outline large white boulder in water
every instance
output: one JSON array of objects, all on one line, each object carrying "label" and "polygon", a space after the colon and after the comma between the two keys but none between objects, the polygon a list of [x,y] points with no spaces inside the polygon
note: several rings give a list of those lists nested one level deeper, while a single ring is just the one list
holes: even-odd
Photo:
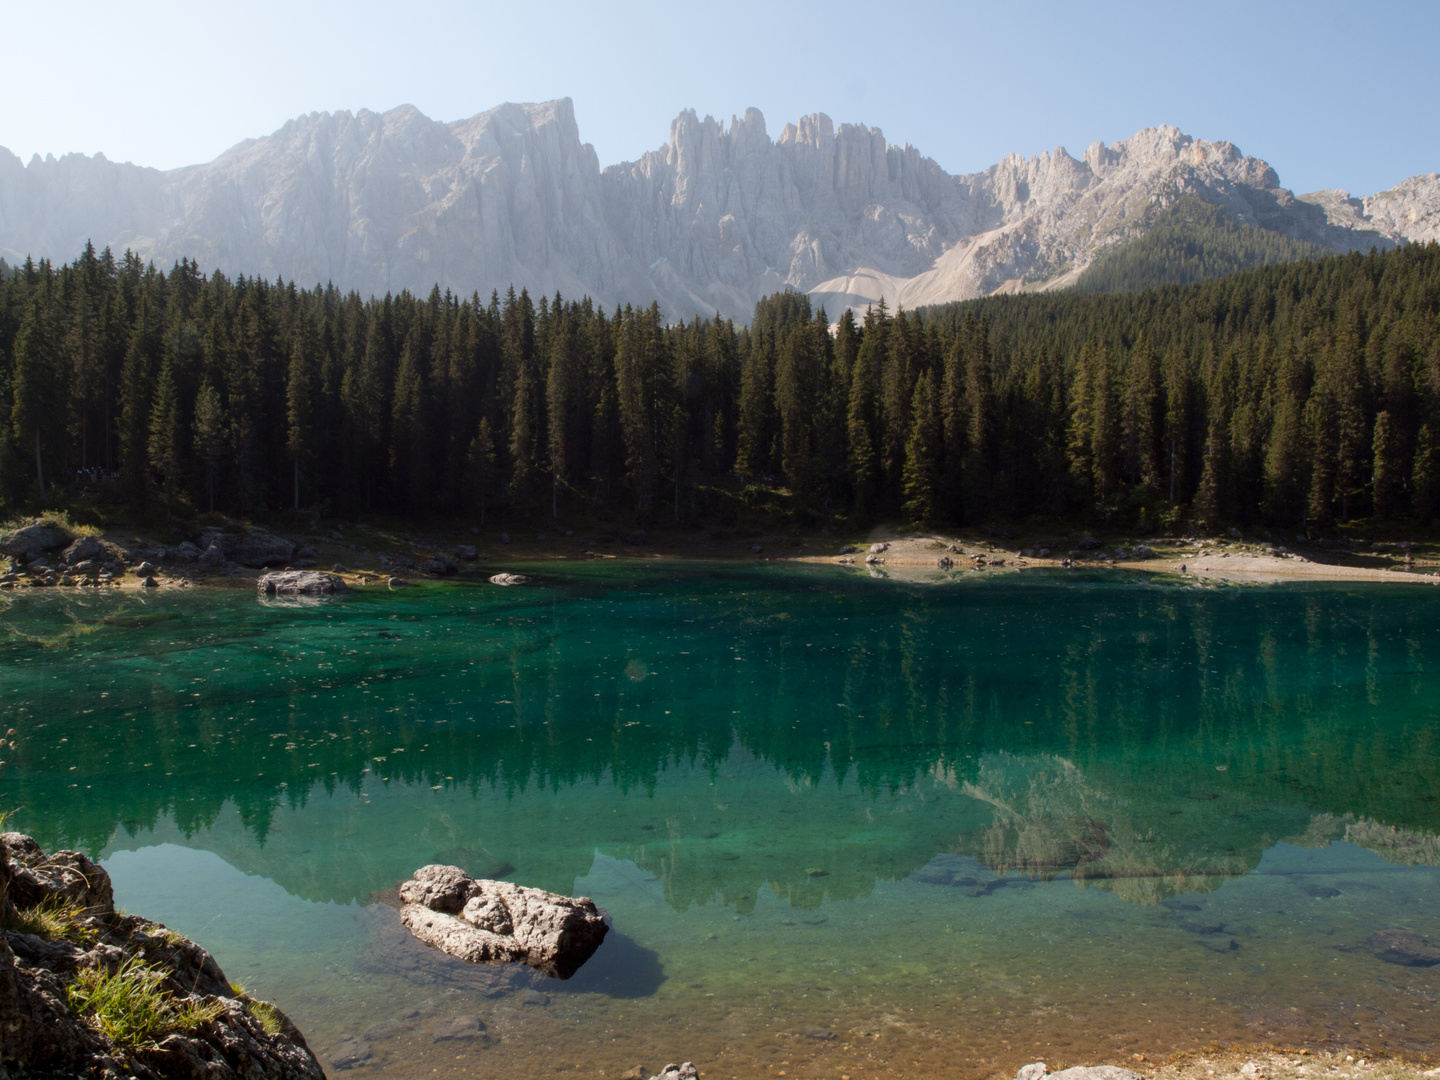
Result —
[{"label": "large white boulder in water", "polygon": [[325,596],[348,592],[348,584],[336,574],[314,571],[281,571],[263,574],[257,581],[257,592],[261,595],[292,596]]},{"label": "large white boulder in water", "polygon": [[572,898],[507,882],[472,878],[457,867],[436,864],[423,867],[399,887],[402,922],[420,941],[470,963],[521,962],[563,980],[574,974],[596,951],[610,929],[607,913],[587,897]]}]

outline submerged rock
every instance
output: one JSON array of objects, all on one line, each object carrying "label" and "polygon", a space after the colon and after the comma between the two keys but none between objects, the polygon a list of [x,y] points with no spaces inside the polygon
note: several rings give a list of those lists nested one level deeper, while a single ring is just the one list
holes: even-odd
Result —
[{"label": "submerged rock", "polygon": [[522,585],[528,583],[530,579],[524,575],[506,572],[494,574],[488,579],[490,583],[502,586],[511,586]]},{"label": "submerged rock", "polygon": [[356,1037],[349,1037],[342,1040],[330,1061],[332,1068],[339,1070],[348,1070],[365,1064],[373,1057],[373,1049],[367,1040]]},{"label": "submerged rock", "polygon": [[[211,955],[188,939],[142,917],[116,913],[109,874],[84,855],[64,850],[46,855],[31,838],[15,833],[0,834],[0,925],[15,927],[0,933],[0,1038],[5,1076],[133,1076],[151,1080],[179,1076],[288,1080],[323,1080],[323,1072],[299,1031],[279,1010],[236,992]],[[118,978],[123,965],[144,965],[152,971],[160,1029],[154,1038],[134,1047],[116,1044],[83,1005],[77,1014],[66,1001],[70,990],[94,971]]]},{"label": "submerged rock", "polygon": [[1368,941],[1373,954],[1382,961],[1403,966],[1419,967],[1440,964],[1440,950],[1431,946],[1427,939],[1411,931],[1395,929],[1376,931],[1370,934]]},{"label": "submerged rock", "polygon": [[590,958],[603,941],[609,929],[606,913],[588,898],[571,898],[506,882],[474,879],[455,866],[432,865],[423,867],[399,887],[401,921],[420,941],[469,963],[521,963],[561,979],[569,978]]},{"label": "submerged rock", "polygon": [[325,596],[348,592],[349,588],[343,579],[334,574],[309,570],[272,572],[261,575],[257,580],[257,592],[261,595],[292,596]]},{"label": "submerged rock", "polygon": [[432,1042],[471,1040],[483,1037],[485,1032],[485,1025],[478,1015],[462,1015],[437,1023],[432,1030]]}]

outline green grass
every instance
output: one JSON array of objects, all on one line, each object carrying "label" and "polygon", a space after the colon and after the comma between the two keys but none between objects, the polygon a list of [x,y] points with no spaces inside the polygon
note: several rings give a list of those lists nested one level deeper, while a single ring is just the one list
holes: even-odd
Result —
[{"label": "green grass", "polygon": [[112,972],[100,969],[83,969],[67,990],[68,1004],[73,1012],[92,1019],[100,1031],[118,1048],[133,1049],[155,1045],[163,1036],[177,1031],[192,1030],[217,1018],[225,1010],[221,1002],[178,1004],[162,984],[166,974],[162,970],[145,964],[138,958],[131,958]]},{"label": "green grass", "polygon": [[87,944],[95,939],[96,935],[94,931],[78,925],[84,910],[82,906],[56,899],[45,902],[33,908],[15,909],[15,914],[3,921],[3,929],[35,935],[47,941],[66,940],[76,944]]},{"label": "green grass", "polygon": [[251,998],[242,984],[231,981],[229,986],[233,996],[245,1003],[251,1013],[269,1035],[278,1035],[283,1033],[284,1028],[278,1008],[269,1002]]},{"label": "green grass", "polygon": [[73,520],[67,509],[51,509],[43,511],[34,517],[18,516],[0,524],[0,531],[9,531],[35,524],[60,529],[74,538],[89,536],[99,538],[102,534],[102,530],[93,524],[82,524]]},{"label": "green grass", "polygon": [[283,1026],[278,1008],[269,1002],[256,1000],[248,1000],[247,1004],[251,1012],[260,1023],[262,1027],[268,1034],[275,1035],[283,1034]]}]

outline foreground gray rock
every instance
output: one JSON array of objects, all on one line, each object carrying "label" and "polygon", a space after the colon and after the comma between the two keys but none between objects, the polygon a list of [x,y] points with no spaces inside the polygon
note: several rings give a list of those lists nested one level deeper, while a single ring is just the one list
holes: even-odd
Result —
[{"label": "foreground gray rock", "polygon": [[422,942],[470,963],[522,963],[560,979],[568,979],[595,953],[609,931],[608,915],[589,898],[571,898],[506,882],[472,878],[456,866],[425,865],[399,887],[402,923]]},{"label": "foreground gray rock", "polygon": [[[0,1076],[85,1076],[114,1080],[122,1076],[154,1080],[180,1076],[224,1080],[322,1080],[324,1073],[295,1026],[275,1007],[237,994],[211,955],[188,939],[140,916],[116,914],[109,875],[85,855],[63,850],[46,855],[31,838],[15,833],[0,834],[0,993]],[[149,1044],[125,1047],[112,1042],[93,1015],[78,1015],[67,1006],[67,990],[93,970],[113,974],[127,961],[141,962],[155,971],[164,1023]],[[36,909],[56,910],[60,912],[42,921]]]},{"label": "foreground gray rock", "polygon": [[230,559],[242,567],[257,568],[281,566],[290,561],[295,551],[295,546],[291,541],[257,529],[243,537],[237,539],[233,545],[226,543],[226,550]]},{"label": "foreground gray rock", "polygon": [[257,581],[257,592],[261,595],[290,596],[326,596],[349,592],[349,588],[345,581],[335,574],[316,571],[281,571],[263,574]]},{"label": "foreground gray rock", "polygon": [[0,538],[0,552],[7,555],[29,557],[63,547],[70,543],[71,536],[62,529],[37,523],[13,531]]},{"label": "foreground gray rock", "polygon": [[73,542],[63,553],[61,557],[63,562],[72,566],[88,560],[97,560],[106,558],[108,554],[104,545],[98,539],[91,537],[81,537]]}]

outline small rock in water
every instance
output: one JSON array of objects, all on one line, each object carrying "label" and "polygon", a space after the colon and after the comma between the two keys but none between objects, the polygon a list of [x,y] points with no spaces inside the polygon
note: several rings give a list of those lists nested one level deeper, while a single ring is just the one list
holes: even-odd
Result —
[{"label": "small rock in water", "polygon": [[373,1055],[373,1050],[368,1042],[360,1038],[351,1037],[343,1040],[330,1060],[332,1067],[338,1070],[346,1070],[358,1067],[369,1061]]},{"label": "small rock in water", "polygon": [[672,1063],[665,1066],[655,1077],[651,1077],[650,1080],[695,1080],[699,1075],[697,1069],[692,1063],[687,1061],[679,1065]]},{"label": "small rock in water", "polygon": [[1341,895],[1341,890],[1332,887],[1324,886],[1310,886],[1305,889],[1306,893],[1312,897],[1325,899],[1335,897]]},{"label": "small rock in water", "polygon": [[467,1040],[476,1038],[482,1035],[485,1029],[483,1021],[477,1015],[462,1015],[437,1023],[432,1031],[432,1042],[452,1040]]},{"label": "small rock in water", "polygon": [[836,1039],[835,1032],[826,1029],[815,1027],[810,1027],[803,1030],[804,1037],[819,1041],[830,1041]]},{"label": "small rock in water", "polygon": [[1199,937],[1197,943],[1208,950],[1219,953],[1226,953],[1240,949],[1239,943],[1230,937]]},{"label": "small rock in water", "polygon": [[393,589],[400,588],[411,587],[412,583],[405,579],[398,577],[390,577],[388,580],[388,586]]},{"label": "small rock in water", "polygon": [[153,588],[158,587],[158,583],[153,576],[146,576],[141,583],[142,587],[149,588]]},{"label": "small rock in water", "polygon": [[646,1068],[642,1065],[636,1065],[620,1075],[619,1080],[646,1080]]},{"label": "small rock in water", "polygon": [[532,988],[527,988],[520,994],[520,1004],[545,1007],[549,1005],[549,997],[543,993]]},{"label": "small rock in water", "polygon": [[1021,1067],[1017,1072],[1015,1080],[1041,1080],[1047,1073],[1047,1065],[1043,1062],[1034,1062]]},{"label": "small rock in water", "polygon": [[488,579],[490,583],[502,586],[511,586],[522,585],[528,583],[530,579],[524,575],[504,572],[493,575]]},{"label": "small rock in water", "polygon": [[1410,931],[1394,929],[1376,931],[1370,934],[1368,942],[1373,954],[1384,962],[1411,967],[1432,966],[1440,962],[1440,950],[1431,946],[1425,937]]}]

